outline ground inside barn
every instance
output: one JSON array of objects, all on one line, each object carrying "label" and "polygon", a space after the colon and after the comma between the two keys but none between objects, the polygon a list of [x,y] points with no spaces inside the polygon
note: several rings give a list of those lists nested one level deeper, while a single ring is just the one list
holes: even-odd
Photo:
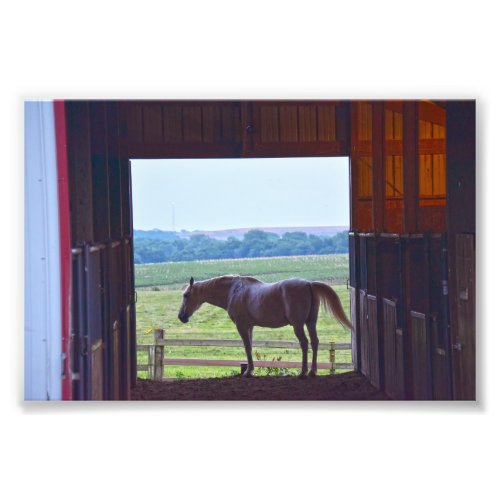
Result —
[{"label": "ground inside barn", "polygon": [[289,376],[283,377],[255,377],[247,379],[238,376],[222,378],[192,379],[158,382],[147,380],[138,380],[136,386],[132,391],[132,400],[304,400],[384,400],[389,399],[384,393],[376,389],[362,374],[355,372],[348,372],[336,375],[320,376],[315,378],[304,380]]}]

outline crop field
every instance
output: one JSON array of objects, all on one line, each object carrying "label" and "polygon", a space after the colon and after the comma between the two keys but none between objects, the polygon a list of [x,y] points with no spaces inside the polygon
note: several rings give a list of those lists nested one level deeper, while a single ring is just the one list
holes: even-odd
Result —
[{"label": "crop field", "polygon": [[[152,327],[158,326],[164,329],[166,338],[215,339],[240,339],[236,329],[225,310],[206,304],[195,313],[187,324],[180,323],[177,317],[182,298],[181,286],[193,276],[198,280],[225,274],[251,275],[268,282],[291,277],[301,277],[330,283],[339,295],[345,311],[349,315],[349,293],[345,284],[348,274],[348,255],[326,255],[324,256],[288,257],[281,258],[169,263],[150,265],[136,265],[136,285],[142,282],[143,288],[136,287],[138,299],[136,306],[138,344],[153,344]],[[205,347],[174,346],[165,348],[165,357],[174,358],[236,359],[247,360],[243,348],[227,347]],[[233,367],[166,366],[164,377],[189,378],[230,376],[240,372]],[[317,327],[320,342],[351,342],[350,333],[321,309]],[[300,349],[287,349],[253,348],[254,358],[301,361]],[[297,340],[291,326],[276,329],[254,328],[253,340]],[[337,351],[337,362],[351,362],[351,351]],[[328,362],[328,351],[319,351],[318,361]],[[146,353],[138,352],[138,364],[146,363]],[[265,368],[255,370],[256,375],[265,374]],[[146,373],[139,373],[139,377],[145,377]],[[297,370],[289,370],[292,375]],[[319,374],[329,372],[319,370]]]},{"label": "crop field", "polygon": [[135,264],[135,282],[136,288],[156,286],[165,289],[178,289],[187,282],[192,275],[197,281],[217,276],[234,274],[252,276],[267,282],[273,282],[292,277],[324,281],[330,283],[345,284],[348,276],[348,254],[335,254],[333,255],[321,255],[244,259],[212,260],[185,262],[173,262],[154,264]]}]

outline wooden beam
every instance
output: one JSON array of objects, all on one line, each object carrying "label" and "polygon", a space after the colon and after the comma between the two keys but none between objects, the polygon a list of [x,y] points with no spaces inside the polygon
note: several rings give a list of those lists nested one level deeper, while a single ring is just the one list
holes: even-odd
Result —
[{"label": "wooden beam", "polygon": [[384,101],[376,101],[373,103],[372,126],[372,135],[373,167],[372,183],[373,203],[372,207],[373,213],[373,228],[376,233],[384,232],[384,227],[385,175],[384,152],[384,132],[385,126]]},{"label": "wooden beam", "polygon": [[[227,366],[240,367],[240,363],[246,363],[246,360],[234,360],[208,359],[186,358],[164,358],[164,365],[181,366]],[[302,362],[286,361],[257,361],[254,362],[255,367],[295,368],[302,368]],[[336,363],[333,365],[330,363],[317,363],[317,369],[353,369],[353,363]],[[311,362],[309,362],[307,366],[311,367]]]},{"label": "wooden beam", "polygon": [[[171,346],[206,346],[243,347],[243,343],[241,340],[223,339],[156,339],[156,345]],[[255,340],[252,343],[253,347],[277,348],[296,349],[300,349],[300,345],[298,342],[290,341],[281,341]],[[351,343],[335,343],[335,350],[351,350]],[[319,350],[330,350],[330,343],[320,343],[318,347]],[[142,346],[138,346],[138,348],[142,348]]]},{"label": "wooden beam", "polygon": [[418,103],[415,101],[405,101],[403,105],[403,179],[404,201],[404,220],[403,227],[405,233],[413,233],[417,232],[418,224],[418,198],[419,194],[418,159]]}]

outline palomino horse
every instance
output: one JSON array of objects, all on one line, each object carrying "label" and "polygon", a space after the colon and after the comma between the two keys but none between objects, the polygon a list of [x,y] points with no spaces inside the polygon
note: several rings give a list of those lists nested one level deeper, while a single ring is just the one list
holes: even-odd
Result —
[{"label": "palomino horse", "polygon": [[292,324],[302,350],[302,368],[299,378],[305,378],[307,371],[308,342],[304,328],[306,324],[310,336],[312,351],[312,364],[309,376],[315,376],[317,369],[317,352],[319,343],[316,328],[320,302],[324,304],[325,308],[344,326],[352,330],[352,325],[344,311],[338,296],[332,288],[321,282],[298,279],[290,279],[268,284],[251,277],[229,276],[223,276],[197,282],[191,277],[189,284],[184,287],[183,300],[178,316],[180,321],[187,323],[191,315],[205,302],[225,309],[236,326],[244,345],[249,365],[242,376],[248,377],[252,375],[254,368],[252,356],[252,335],[254,326],[273,328],[277,328]]}]

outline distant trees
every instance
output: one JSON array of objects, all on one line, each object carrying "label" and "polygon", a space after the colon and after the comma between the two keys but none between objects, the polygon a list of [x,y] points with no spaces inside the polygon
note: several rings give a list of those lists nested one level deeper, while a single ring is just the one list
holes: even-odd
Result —
[{"label": "distant trees", "polygon": [[171,232],[168,237],[159,239],[146,236],[147,232],[136,236],[134,243],[134,263],[151,263],[171,261],[186,261],[216,259],[230,259],[259,257],[346,253],[348,252],[348,231],[340,232],[330,237],[322,237],[302,232],[287,232],[281,237],[274,233],[257,230],[251,230],[246,233],[241,240],[231,236],[226,240],[220,240],[204,235],[195,235],[188,238],[181,238]]}]

